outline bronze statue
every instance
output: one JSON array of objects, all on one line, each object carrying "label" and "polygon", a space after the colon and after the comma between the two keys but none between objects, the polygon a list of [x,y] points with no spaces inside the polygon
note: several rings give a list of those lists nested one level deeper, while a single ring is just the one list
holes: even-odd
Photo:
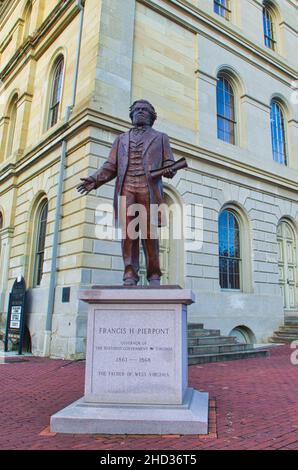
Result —
[{"label": "bronze statue", "polygon": [[[168,137],[166,134],[156,131],[152,127],[157,117],[154,107],[147,100],[139,100],[134,102],[130,108],[130,117],[132,121],[133,128],[117,137],[113,144],[107,161],[92,175],[86,178],[81,178],[82,183],[77,188],[81,194],[87,194],[94,189],[117,177],[114,196],[114,213],[117,224],[120,218],[120,225],[122,229],[122,253],[124,264],[124,272],[123,279],[125,287],[137,285],[139,278],[139,231],[141,227],[141,238],[146,261],[147,277],[150,286],[159,286],[161,275],[159,256],[159,241],[157,231],[157,226],[161,226],[161,218],[159,212],[157,220],[150,213],[150,208],[154,205],[158,208],[163,202],[163,189],[161,175],[171,179],[176,173],[176,168]],[[134,221],[136,217],[140,217],[140,222],[136,226],[137,237],[131,237],[128,230],[130,223]],[[130,213],[129,209],[135,204],[140,204],[145,210],[141,213]],[[182,167],[187,166],[184,160]],[[120,205],[118,199],[122,195]]]}]

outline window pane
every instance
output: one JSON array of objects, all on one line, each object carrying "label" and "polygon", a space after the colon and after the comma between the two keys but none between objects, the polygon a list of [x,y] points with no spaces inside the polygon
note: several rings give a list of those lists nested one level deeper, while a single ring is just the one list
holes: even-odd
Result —
[{"label": "window pane", "polygon": [[227,268],[228,264],[228,259],[226,258],[220,258],[219,261],[220,279],[220,287],[223,288],[228,288],[228,272]]},{"label": "window pane", "polygon": [[265,46],[274,50],[275,42],[273,30],[273,19],[268,7],[265,6],[263,9],[263,20],[264,38],[264,42]]},{"label": "window pane", "polygon": [[234,94],[231,86],[228,80],[224,77],[219,77],[217,84],[217,134],[218,138],[224,141],[234,144],[235,142],[235,115],[234,98]]},{"label": "window pane", "polygon": [[217,135],[219,139],[224,140],[225,140],[225,127],[224,122],[225,122],[223,118],[219,117],[218,116],[217,131]]},{"label": "window pane", "polygon": [[214,0],[214,12],[218,14],[228,20],[229,20],[230,9],[229,6],[229,0]]},{"label": "window pane", "polygon": [[282,110],[280,106],[277,102],[273,101],[271,104],[270,123],[271,121],[271,135],[272,145],[273,159],[279,163],[285,165],[287,164],[286,147],[285,128],[284,123],[284,119]]},{"label": "window pane", "polygon": [[58,114],[60,102],[61,100],[62,90],[63,72],[64,60],[61,56],[56,66],[53,76],[51,96],[50,104],[49,119],[49,127],[51,127],[57,123],[58,119]]},{"label": "window pane", "polygon": [[228,259],[228,288],[231,289],[240,289],[239,269],[239,260],[232,259]]},{"label": "window pane", "polygon": [[40,212],[38,223],[37,242],[36,248],[35,261],[34,286],[39,286],[41,282],[43,271],[44,252],[45,246],[46,230],[48,210],[48,203],[44,202]]}]

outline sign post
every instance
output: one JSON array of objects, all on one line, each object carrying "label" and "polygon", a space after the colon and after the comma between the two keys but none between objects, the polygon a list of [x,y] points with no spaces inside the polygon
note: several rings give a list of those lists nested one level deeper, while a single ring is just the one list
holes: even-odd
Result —
[{"label": "sign post", "polygon": [[21,355],[22,351],[24,337],[25,325],[25,318],[26,292],[26,288],[25,281],[23,277],[18,277],[15,281],[9,296],[9,301],[7,321],[6,330],[4,349],[6,353],[8,350],[8,339],[19,339],[19,343],[18,354]]}]

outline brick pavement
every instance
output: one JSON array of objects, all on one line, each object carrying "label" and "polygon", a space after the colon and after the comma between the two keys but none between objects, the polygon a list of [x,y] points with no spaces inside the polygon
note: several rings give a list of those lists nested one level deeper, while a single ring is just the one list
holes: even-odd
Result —
[{"label": "brick pavement", "polygon": [[[65,435],[49,433],[50,416],[83,395],[84,375],[84,362],[73,362],[33,357],[24,357],[22,362],[0,363],[1,385],[0,438],[0,449],[31,449],[138,450],[249,449],[298,449],[298,366],[290,363],[290,346],[281,346],[272,350],[269,358],[259,358],[193,366],[189,367],[189,381],[191,386],[210,393],[211,403],[211,433],[207,436],[157,436]],[[216,424],[214,407],[216,402]]]}]

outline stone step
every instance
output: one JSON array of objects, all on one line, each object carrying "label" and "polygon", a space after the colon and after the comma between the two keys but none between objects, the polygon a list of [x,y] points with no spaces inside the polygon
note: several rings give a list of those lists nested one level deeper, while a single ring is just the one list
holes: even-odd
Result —
[{"label": "stone step", "polygon": [[279,344],[290,344],[293,342],[290,340],[285,340],[277,339],[272,337],[273,338],[271,338],[268,340],[272,343]]},{"label": "stone step", "polygon": [[204,329],[188,329],[188,337],[190,338],[194,338],[202,336],[204,337],[207,336],[220,336],[220,330],[206,329],[202,328]]},{"label": "stone step", "polygon": [[276,343],[280,343],[289,344],[293,342],[294,341],[298,341],[298,335],[281,335],[276,333],[268,340],[271,342]]},{"label": "stone step", "polygon": [[288,316],[286,317],[285,318],[285,324],[292,323],[297,324],[298,326],[298,316]]},{"label": "stone step", "polygon": [[269,355],[269,351],[261,349],[253,349],[249,350],[236,352],[226,352],[214,354],[198,355],[193,355],[189,356],[188,361],[189,365],[202,364],[212,362],[216,362],[234,360],[261,357],[265,357]]},{"label": "stone step", "polygon": [[218,336],[201,336],[203,337],[189,338],[188,341],[188,345],[189,347],[193,346],[208,345],[218,344],[216,345],[229,344],[239,344],[236,339],[236,338],[232,337]]},{"label": "stone step", "polygon": [[298,338],[298,333],[293,332],[289,331],[277,331],[275,332],[274,332],[273,336],[280,337],[287,337]]},{"label": "stone step", "polygon": [[203,324],[201,323],[188,323],[188,329],[192,330],[193,329],[203,329]]},{"label": "stone step", "polygon": [[189,356],[203,355],[204,356],[210,354],[226,353],[235,352],[245,351],[246,350],[251,349],[251,345],[245,344],[235,344],[229,343],[231,344],[217,345],[205,345],[188,347],[188,352]]},{"label": "stone step", "polygon": [[284,325],[286,326],[281,326],[278,331],[279,332],[289,332],[291,334],[298,334],[298,325]]}]

